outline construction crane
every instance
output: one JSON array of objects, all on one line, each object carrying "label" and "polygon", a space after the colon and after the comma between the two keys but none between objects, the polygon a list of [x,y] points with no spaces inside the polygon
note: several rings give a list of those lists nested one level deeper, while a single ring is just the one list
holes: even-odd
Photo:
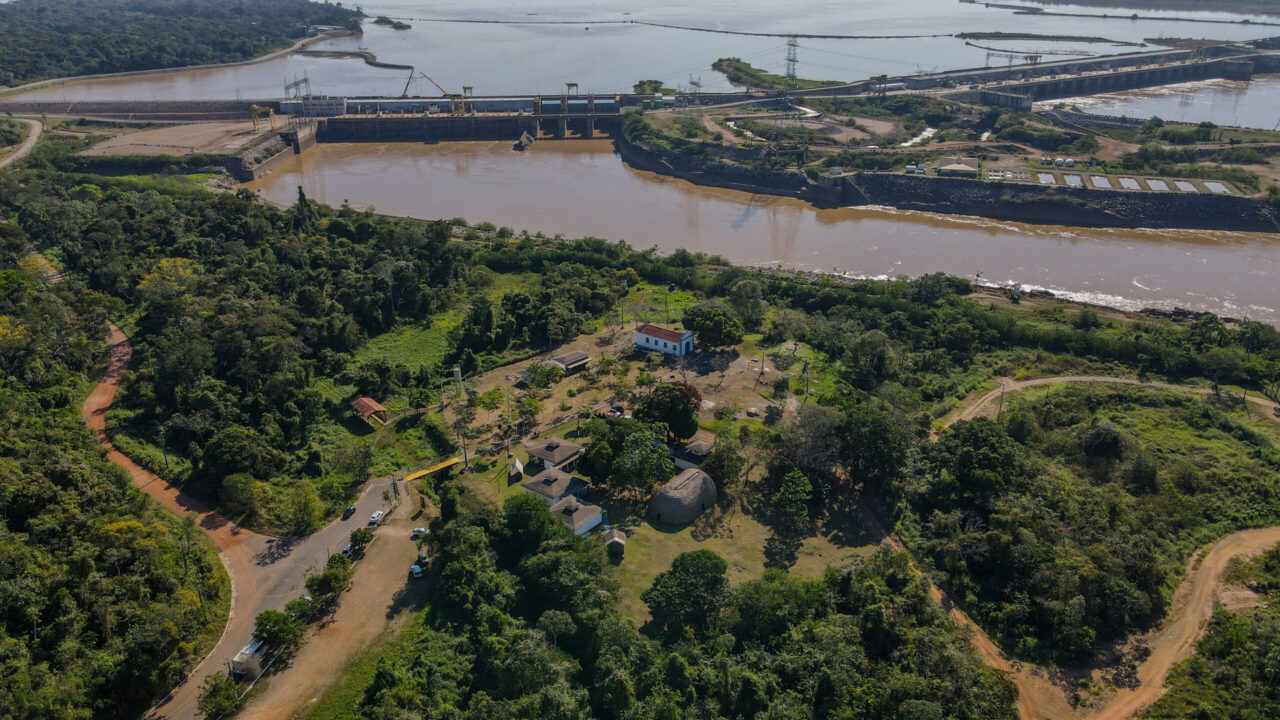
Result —
[{"label": "construction crane", "polygon": [[260,122],[261,118],[266,117],[269,121],[271,128],[275,130],[275,113],[272,108],[254,105],[251,108],[251,117],[255,131],[261,129]]},{"label": "construction crane", "polygon": [[412,71],[409,78],[406,83],[401,99],[407,98],[409,87],[415,77],[419,77],[427,80],[441,92],[441,96],[450,99],[451,114],[456,115],[462,115],[466,114],[465,102],[465,97],[471,93],[471,86],[464,87],[465,93],[450,93],[438,83],[425,73],[418,71]]},{"label": "construction crane", "polygon": [[991,59],[994,57],[1008,58],[1010,67],[1014,64],[1015,60],[1020,60],[1028,64],[1034,65],[1038,65],[1042,57],[1040,54],[1033,53],[1029,54],[1025,53],[994,51],[987,51],[986,66],[991,67]]}]

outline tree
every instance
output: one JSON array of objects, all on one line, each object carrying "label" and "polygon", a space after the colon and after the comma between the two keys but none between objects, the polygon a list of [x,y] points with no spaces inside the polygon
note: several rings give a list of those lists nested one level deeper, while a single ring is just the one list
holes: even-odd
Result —
[{"label": "tree", "polygon": [[696,333],[699,342],[708,347],[715,348],[732,346],[742,342],[743,336],[742,324],[723,302],[713,300],[696,304],[688,308],[683,317],[684,327]]},{"label": "tree", "polygon": [[737,438],[730,434],[723,434],[717,438],[716,442],[711,452],[700,468],[721,487],[731,486],[741,475],[746,465],[746,459],[742,451],[742,444]]},{"label": "tree", "polygon": [[338,452],[333,461],[334,466],[338,471],[348,473],[351,477],[351,485],[362,485],[369,480],[373,459],[373,452],[371,446],[365,442],[359,442]]},{"label": "tree", "polygon": [[533,388],[542,389],[546,388],[560,381],[563,377],[563,369],[544,363],[536,362],[528,365],[525,371],[529,387]]},{"label": "tree", "polygon": [[1211,348],[1199,356],[1200,365],[1212,380],[1215,395],[1219,394],[1219,386],[1222,381],[1234,379],[1236,375],[1240,373],[1243,363],[1239,351],[1234,348]]},{"label": "tree", "polygon": [[197,706],[203,717],[212,720],[219,718],[232,716],[240,709],[241,703],[238,693],[238,686],[235,680],[224,673],[216,673],[206,677],[200,691]]},{"label": "tree", "polygon": [[813,486],[800,470],[791,470],[782,477],[774,495],[774,510],[780,520],[791,525],[794,529],[806,524],[810,518],[808,505],[813,496]]},{"label": "tree", "polygon": [[263,641],[269,647],[286,653],[296,648],[301,641],[304,628],[301,622],[278,610],[265,610],[255,618],[254,637]]},{"label": "tree", "polygon": [[759,330],[764,319],[766,304],[763,298],[763,290],[759,282],[753,279],[743,279],[734,284],[730,289],[729,294],[730,302],[745,328],[754,331]]},{"label": "tree", "polygon": [[684,553],[676,557],[670,569],[659,574],[648,589],[642,593],[642,600],[648,605],[653,622],[667,636],[676,636],[685,629],[704,630],[715,620],[723,603],[728,584],[726,576],[727,562],[713,551],[703,549]]},{"label": "tree", "polygon": [[670,436],[680,439],[691,437],[698,431],[697,412],[701,404],[701,395],[693,386],[682,383],[664,383],[655,386],[651,392],[641,400],[634,413],[635,417],[642,421],[652,423],[666,423]]},{"label": "tree", "polygon": [[885,411],[871,404],[862,404],[849,409],[841,428],[843,459],[849,469],[849,475],[856,481],[861,481],[867,489],[883,494],[889,489],[890,483],[899,473],[905,461],[910,439],[901,425]]},{"label": "tree", "polygon": [[357,550],[366,547],[372,540],[374,535],[371,529],[367,527],[360,527],[351,532],[349,540],[353,549]]},{"label": "tree", "polygon": [[638,432],[629,436],[623,441],[621,449],[613,460],[609,482],[622,490],[642,493],[652,489],[656,485],[672,476],[674,468],[666,446],[652,434],[647,432]]},{"label": "tree", "polygon": [[551,609],[544,612],[537,621],[536,626],[551,640],[554,645],[561,636],[570,635],[577,631],[577,627],[572,618],[569,614],[560,610]]}]

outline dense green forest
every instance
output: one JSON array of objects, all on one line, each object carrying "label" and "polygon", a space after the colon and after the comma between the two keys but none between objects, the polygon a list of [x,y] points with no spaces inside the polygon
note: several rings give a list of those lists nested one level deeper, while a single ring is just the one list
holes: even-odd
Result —
[{"label": "dense green forest", "polygon": [[[592,237],[570,242],[451,222],[414,221],[319,206],[302,196],[287,210],[265,205],[246,193],[210,193],[174,184],[54,172],[56,149],[44,148],[20,175],[0,177],[0,211],[98,297],[115,302],[114,318],[131,331],[136,356],[113,414],[118,439],[134,438],[140,459],[244,521],[279,532],[306,532],[340,509],[369,472],[347,402],[356,394],[407,397],[406,408],[435,402],[455,363],[468,375],[554,348],[605,322],[640,281],[694,297],[683,318],[707,346],[729,354],[749,334],[759,348],[803,344],[814,358],[815,388],[795,419],[744,425],[740,443],[766,460],[767,472],[757,483],[727,487],[768,512],[779,533],[868,504],[894,522],[930,570],[1013,654],[1037,660],[1076,661],[1090,657],[1102,643],[1160,618],[1187,552],[1216,534],[1277,519],[1275,441],[1256,432],[1227,399],[1180,401],[1164,395],[1067,392],[1039,398],[1035,411],[1014,401],[999,422],[973,421],[930,439],[939,418],[993,377],[1025,371],[1050,375],[1091,372],[1252,387],[1275,394],[1280,334],[1266,324],[1204,316],[1193,321],[1121,320],[1052,302],[1017,307],[1018,297],[976,299],[968,282],[936,273],[910,281],[838,281],[750,271],[683,250],[664,256]],[[605,491],[643,492],[667,470],[643,452],[665,437],[687,437],[689,394],[672,382],[636,393],[639,423],[589,423],[588,433],[603,443],[583,460]],[[781,669],[756,667],[749,642],[676,638],[657,627],[665,648],[692,667],[712,656],[744,664],[765,683],[791,684]],[[528,585],[498,573],[484,598],[503,613],[482,618],[486,632],[516,631],[506,616],[526,618]],[[386,336],[409,328],[429,334],[433,343],[420,352],[395,357],[369,351]],[[470,666],[459,666],[448,696],[478,692],[522,708],[523,681],[499,690],[466,684]],[[429,418],[413,441],[452,453],[449,431]],[[723,689],[696,696],[730,714],[736,700]],[[855,613],[835,600],[813,613],[825,622]],[[597,659],[582,652],[565,661],[567,678]],[[1196,456],[1178,463],[1168,439],[1197,446]],[[796,591],[841,597],[829,580]],[[501,526],[480,524],[492,533],[470,532],[485,543],[500,543]],[[627,680],[636,699],[658,690]],[[474,640],[433,636],[447,647]],[[519,559],[496,565],[518,575]],[[741,466],[740,458],[719,457],[722,467]],[[728,599],[715,616],[733,617]],[[463,663],[477,649],[460,644]],[[866,677],[885,677],[873,661]]]},{"label": "dense green forest", "polygon": [[906,522],[921,550],[986,627],[1020,657],[1076,662],[1091,657],[1102,643],[1122,636],[1163,616],[1168,592],[1191,551],[1237,528],[1280,523],[1275,489],[1280,483],[1280,436],[1248,421],[1243,410],[1190,396],[1140,388],[1097,388],[1076,386],[1047,391],[1026,391],[1011,402],[999,424],[985,419],[956,425],[954,431],[922,448],[902,490],[910,514]]},{"label": "dense green forest", "polygon": [[246,60],[287,46],[308,34],[310,26],[320,25],[358,27],[357,12],[340,4],[307,0],[14,0],[0,5],[0,78],[0,86],[13,86],[49,78],[165,68]]},{"label": "dense green forest", "polygon": [[1143,713],[1148,720],[1179,720],[1183,718],[1237,718],[1241,720],[1263,720],[1280,716],[1280,693],[1276,690],[1280,671],[1280,547],[1275,547],[1260,557],[1232,568],[1228,574],[1228,581],[1247,585],[1261,595],[1259,608],[1234,612],[1219,609],[1210,620],[1205,634],[1197,644],[1195,655],[1175,667],[1166,683],[1170,691]]},{"label": "dense green forest", "polygon": [[1013,685],[980,662],[966,639],[931,600],[905,554],[885,549],[845,570],[833,569],[823,578],[806,582],[777,571],[729,588],[725,562],[707,550],[681,555],[646,594],[657,628],[644,634],[617,610],[608,562],[600,543],[575,538],[550,516],[543,501],[529,496],[512,497],[501,510],[451,482],[441,489],[442,515],[434,525],[432,584],[439,591],[411,646],[381,660],[357,712],[361,718],[441,717],[489,720],[536,718],[624,720],[751,718],[782,720],[857,718],[992,720],[1013,717]]},{"label": "dense green forest", "polygon": [[127,475],[106,461],[78,415],[79,404],[105,363],[105,309],[119,310],[119,304],[72,281],[56,286],[14,265],[25,254],[26,238],[15,226],[0,221],[0,698],[0,718],[68,718],[128,717],[139,713],[170,689],[216,640],[227,610],[227,587],[221,566],[193,523],[176,520],[130,486]]}]

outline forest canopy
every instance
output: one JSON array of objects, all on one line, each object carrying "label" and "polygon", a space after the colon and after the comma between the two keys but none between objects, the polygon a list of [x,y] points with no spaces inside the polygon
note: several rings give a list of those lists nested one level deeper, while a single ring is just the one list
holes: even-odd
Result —
[{"label": "forest canopy", "polygon": [[307,0],[16,0],[0,5],[0,86],[13,86],[51,78],[157,69],[246,60],[287,46],[310,33],[312,25],[358,27],[358,13],[341,5]]}]

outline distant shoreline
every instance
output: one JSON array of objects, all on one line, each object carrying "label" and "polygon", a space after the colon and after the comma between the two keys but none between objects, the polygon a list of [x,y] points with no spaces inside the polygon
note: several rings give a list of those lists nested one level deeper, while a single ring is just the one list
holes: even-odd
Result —
[{"label": "distant shoreline", "polygon": [[341,30],[320,33],[314,36],[300,39],[288,47],[284,48],[253,58],[225,63],[218,63],[99,74],[71,76],[37,81],[13,87],[0,89],[0,98],[16,96],[36,90],[45,89],[78,82],[159,75],[170,73],[180,73],[199,70],[227,68],[252,65],[272,60],[307,48],[316,43],[341,37],[360,35],[359,31]]}]

